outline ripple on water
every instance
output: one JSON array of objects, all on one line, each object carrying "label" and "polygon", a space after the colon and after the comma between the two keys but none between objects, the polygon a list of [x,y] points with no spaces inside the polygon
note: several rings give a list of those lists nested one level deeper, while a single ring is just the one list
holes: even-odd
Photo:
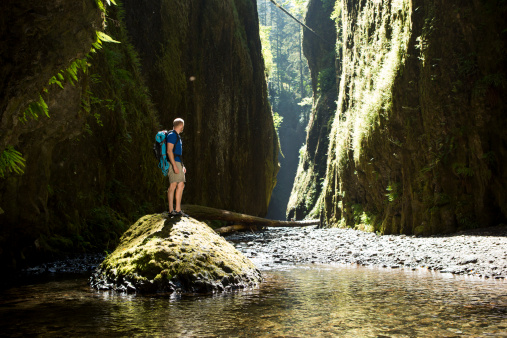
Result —
[{"label": "ripple on water", "polygon": [[29,285],[2,291],[0,299],[0,332],[8,336],[41,335],[143,335],[184,336],[382,336],[415,336],[419,337],[450,336],[505,336],[507,329],[507,305],[506,282],[436,276],[426,273],[408,273],[402,270],[394,270],[325,266],[292,266],[285,269],[264,271],[265,280],[260,287],[230,294],[205,296],[179,295],[136,296],[94,291],[87,286],[84,277]]}]

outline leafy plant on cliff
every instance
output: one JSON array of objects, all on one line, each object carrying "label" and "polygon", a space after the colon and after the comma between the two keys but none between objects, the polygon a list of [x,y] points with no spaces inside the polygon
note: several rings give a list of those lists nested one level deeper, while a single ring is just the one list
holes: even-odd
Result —
[{"label": "leafy plant on cliff", "polygon": [[452,167],[454,174],[458,176],[459,177],[465,178],[466,177],[471,177],[474,175],[474,171],[473,169],[468,167],[463,163],[453,163]]},{"label": "leafy plant on cliff", "polygon": [[369,232],[373,232],[375,230],[374,227],[374,217],[371,213],[367,212],[365,212],[362,205],[360,204],[354,204],[350,207],[352,208],[353,217],[355,224],[355,228],[361,230]]},{"label": "leafy plant on cliff", "polygon": [[322,70],[321,70],[318,75],[318,82],[317,87],[319,91],[320,92],[324,92],[328,90],[333,87],[336,83],[336,76],[334,68],[326,68]]},{"label": "leafy plant on cliff", "polygon": [[278,135],[279,133],[279,129],[283,121],[283,117],[279,115],[279,114],[273,111],[273,121],[275,129],[277,133]]},{"label": "leafy plant on cliff", "polygon": [[31,102],[28,107],[23,113],[23,114],[19,119],[19,120],[24,123],[28,121],[27,116],[33,119],[37,120],[39,115],[45,114],[48,118],[49,116],[48,107],[45,101],[42,97],[43,96],[39,95],[39,100],[37,101]]},{"label": "leafy plant on cliff", "polygon": [[400,187],[399,183],[392,183],[394,184],[389,184],[385,191],[389,191],[388,192],[386,195],[386,197],[388,197],[389,202],[393,202],[397,200],[399,197],[400,191]]},{"label": "leafy plant on cliff", "polygon": [[[79,80],[78,73],[86,74],[89,66],[88,60],[90,59],[90,54],[101,48],[103,42],[107,42],[120,43],[103,32],[96,31],[97,39],[90,51],[85,58],[73,61],[69,67],[60,71],[54,76],[49,79],[48,86],[56,84],[63,90],[65,82],[74,86]],[[24,173],[20,166],[24,166],[24,159],[22,153],[13,150],[13,147],[9,146],[0,153],[0,177],[4,178],[5,173],[10,172],[14,172],[20,174]],[[22,123],[26,123],[29,118],[37,120],[40,115],[46,115],[49,119],[49,107],[40,93],[38,100],[32,101],[18,118]],[[43,88],[42,92],[47,93],[49,89]],[[98,122],[101,116],[95,116]]]},{"label": "leafy plant on cliff", "polygon": [[[62,89],[64,88],[64,84],[68,83],[74,86],[79,80],[79,73],[86,74],[89,66],[90,53],[94,53],[98,49],[102,49],[102,43],[105,42],[120,43],[113,39],[108,35],[102,32],[98,31],[96,33],[97,37],[95,42],[92,45],[93,47],[87,55],[82,59],[78,59],[72,62],[69,67],[61,70],[54,76],[49,79],[48,84],[50,86],[54,84],[58,85]],[[39,115],[43,114],[50,118],[48,106],[43,97],[39,94],[39,99],[30,103],[27,109],[23,113],[19,120],[24,123],[28,121],[27,117],[37,120]],[[43,92],[48,92],[48,89],[44,87]]]},{"label": "leafy plant on cliff", "polygon": [[23,158],[21,153],[16,150],[11,146],[8,146],[2,153],[0,156],[0,178],[4,178],[7,173],[14,172],[20,174],[24,173],[22,167],[26,166],[25,165],[25,159]]}]

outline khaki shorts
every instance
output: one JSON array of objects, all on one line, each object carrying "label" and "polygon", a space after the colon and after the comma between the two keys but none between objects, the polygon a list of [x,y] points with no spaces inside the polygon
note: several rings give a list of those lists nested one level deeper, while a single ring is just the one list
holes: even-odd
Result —
[{"label": "khaki shorts", "polygon": [[168,174],[169,179],[169,183],[185,182],[185,175],[183,171],[183,167],[181,162],[177,162],[177,160],[175,163],[179,170],[179,174],[175,174],[172,165],[169,169]]}]

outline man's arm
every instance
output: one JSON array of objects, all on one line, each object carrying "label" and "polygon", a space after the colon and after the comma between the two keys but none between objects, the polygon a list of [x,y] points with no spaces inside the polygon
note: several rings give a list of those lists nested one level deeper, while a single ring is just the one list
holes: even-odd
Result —
[{"label": "man's arm", "polygon": [[175,145],[173,143],[167,142],[166,146],[167,150],[167,155],[171,164],[175,174],[179,174],[179,170],[177,166],[176,165],[173,150]]}]

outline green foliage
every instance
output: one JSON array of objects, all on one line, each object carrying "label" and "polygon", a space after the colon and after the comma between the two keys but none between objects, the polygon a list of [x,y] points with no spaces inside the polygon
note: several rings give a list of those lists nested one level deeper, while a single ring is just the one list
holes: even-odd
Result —
[{"label": "green foliage", "polygon": [[399,183],[395,183],[387,186],[386,191],[388,191],[388,193],[384,196],[388,197],[389,202],[394,202],[399,198],[400,192],[399,193],[400,188],[400,184]]},{"label": "green foliage", "polygon": [[470,53],[466,55],[458,55],[458,65],[457,74],[461,76],[462,77],[469,77],[475,75],[478,71],[479,69],[477,63],[477,57],[476,53]]},{"label": "green foliage", "polygon": [[306,210],[311,210],[314,206],[316,203],[318,197],[317,190],[317,182],[315,179],[311,181],[311,185],[308,190],[306,194],[305,202],[305,206]]},{"label": "green foliage", "polygon": [[476,219],[474,211],[475,209],[474,205],[473,196],[468,194],[460,196],[460,200],[456,204],[455,213],[457,221],[460,226],[465,229],[473,229],[479,227],[479,225]]},{"label": "green foliage", "polygon": [[474,175],[474,171],[473,169],[468,167],[463,163],[453,163],[452,168],[454,174],[459,177],[464,178],[469,177],[473,177]]},{"label": "green foliage", "polygon": [[104,4],[102,1],[103,0],[95,0],[95,2],[97,6],[101,11],[105,13],[106,11]]},{"label": "green foliage", "polygon": [[[55,75],[49,79],[48,84],[50,86],[54,84],[58,85],[62,90],[65,83],[70,83],[73,87],[78,81],[78,76],[80,72],[86,74],[90,65],[88,62],[91,54],[87,54],[85,58],[75,60],[65,69],[61,70]],[[0,177],[3,178],[6,172],[10,172],[23,173],[22,166],[24,166],[24,160],[19,152],[15,151],[12,147],[8,146],[2,153],[0,159]],[[18,119],[23,123],[27,122],[29,118],[37,120],[40,115],[44,115],[50,118],[48,106],[41,94],[39,94],[39,99],[30,103],[26,109]],[[97,39],[90,51],[90,53],[94,52],[102,47],[102,42],[120,43],[101,31],[96,31]],[[85,111],[89,113],[90,109],[88,104],[84,103],[82,107]],[[100,114],[94,113],[96,119],[98,124],[102,125],[100,118]],[[103,10],[103,5],[100,0],[96,0],[98,6]],[[109,1],[116,5],[114,0]],[[48,91],[45,87],[42,92]]]},{"label": "green foliage", "polygon": [[19,120],[24,123],[28,121],[27,117],[37,120],[39,115],[45,115],[49,118],[49,112],[48,107],[45,101],[42,97],[43,96],[39,95],[39,99],[40,100],[31,102],[28,107],[23,113],[23,114],[19,119]]},{"label": "green foliage", "polygon": [[80,70],[84,74],[86,74],[89,66],[88,60],[88,56],[83,59],[78,59],[71,63],[69,67],[63,70],[61,70],[54,76],[50,79],[48,83],[49,85],[56,84],[63,89],[63,83],[67,82],[74,86],[75,86],[75,82],[78,82],[78,77]]},{"label": "green foliage", "polygon": [[164,43],[162,54],[157,63],[157,66],[159,70],[164,77],[164,82],[167,87],[166,90],[171,93],[171,96],[175,102],[179,102],[180,100],[184,99],[185,91],[187,87],[187,81],[185,71],[182,67],[183,61],[182,49],[177,37],[173,36]]},{"label": "green foliage", "polygon": [[330,18],[336,22],[337,26],[339,25],[341,21],[342,11],[342,6],[341,1],[335,1],[334,6],[334,8]]},{"label": "green foliage", "polygon": [[271,49],[272,49],[269,37],[272,27],[260,25],[260,36],[262,48],[262,53],[264,61],[265,67],[266,77],[268,78],[273,73],[276,66],[273,60],[273,55]]},{"label": "green foliage", "polygon": [[436,193],[434,197],[434,205],[438,206],[442,206],[447,205],[451,203],[451,198],[449,195],[442,193]]},{"label": "green foliage", "polygon": [[24,172],[22,168],[25,166],[25,160],[20,152],[16,151],[12,146],[8,146],[0,155],[0,177],[5,179],[5,175],[8,173],[14,172],[18,174],[23,174]]},{"label": "green foliage", "polygon": [[328,91],[334,87],[336,83],[336,74],[334,68],[326,68],[322,70],[321,70],[318,75],[318,82],[317,87],[320,93],[321,92]]},{"label": "green foliage", "polygon": [[489,74],[485,76],[480,80],[476,84],[473,90],[474,97],[483,97],[487,91],[490,87],[497,88],[500,90],[504,90],[507,89],[507,80],[504,75],[499,73]]},{"label": "green foliage", "polygon": [[277,133],[278,135],[279,133],[279,129],[283,121],[283,117],[278,114],[278,113],[274,111],[272,112],[273,116],[273,119],[274,127]]},{"label": "green foliage", "polygon": [[373,232],[374,230],[374,218],[372,214],[368,212],[365,212],[362,205],[360,204],[354,204],[351,206],[353,217],[354,223],[356,228],[364,231]]},{"label": "green foliage", "polygon": [[113,39],[108,35],[103,32],[97,31],[96,32],[96,41],[92,44],[92,48],[89,53],[94,53],[98,50],[102,49],[103,42],[114,43],[120,43],[120,42]]},{"label": "green foliage", "polygon": [[84,234],[84,239],[89,242],[92,248],[101,248],[114,249],[118,243],[121,236],[128,227],[129,221],[109,206],[99,206],[99,207],[92,209],[86,220],[86,230]]},{"label": "green foliage", "polygon": [[303,159],[306,153],[306,147],[307,149],[306,143],[300,148],[299,153],[299,158],[302,159]]},{"label": "green foliage", "polygon": [[[392,105],[392,89],[396,77],[402,69],[411,34],[410,13],[410,1],[403,0],[392,3],[392,8],[388,11],[383,11],[381,3],[370,1],[363,2],[357,15],[357,20],[342,23],[340,27],[348,27],[353,24],[355,29],[342,37],[344,45],[350,43],[355,46],[351,52],[343,55],[342,65],[344,65],[342,78],[345,82],[339,89],[339,95],[342,99],[342,103],[338,105],[336,116],[341,117],[334,119],[330,139],[330,147],[337,149],[336,158],[332,164],[339,170],[346,161],[352,149],[354,160],[358,163],[365,145],[371,134],[378,126],[381,118],[388,119]],[[334,16],[336,21],[341,21],[340,6],[336,4]]]},{"label": "green foliage", "polygon": [[487,164],[492,165],[496,164],[498,161],[496,155],[494,151],[490,151],[483,154],[482,158]]},{"label": "green foliage", "polygon": [[[95,2],[97,6],[102,12],[106,13],[106,9],[102,0],[95,0]],[[106,0],[107,4],[110,6],[112,2],[113,5],[117,5],[116,2],[116,0]]]},{"label": "green foliage", "polygon": [[322,4],[323,7],[326,11],[335,6],[335,0],[321,0]]},{"label": "green foliage", "polygon": [[300,106],[310,106],[310,108],[313,104],[313,98],[311,97],[306,97],[302,99],[298,104]]},{"label": "green foliage", "polygon": [[[258,1],[257,4],[260,25],[259,29],[261,37],[262,47],[266,70],[268,74],[270,101],[272,106],[276,108],[283,91],[289,91],[294,97],[299,96],[299,98],[306,97],[311,91],[311,82],[308,65],[302,52],[302,39],[301,26],[269,1]],[[308,0],[290,0],[280,4],[295,17],[300,21],[304,21]]]}]

